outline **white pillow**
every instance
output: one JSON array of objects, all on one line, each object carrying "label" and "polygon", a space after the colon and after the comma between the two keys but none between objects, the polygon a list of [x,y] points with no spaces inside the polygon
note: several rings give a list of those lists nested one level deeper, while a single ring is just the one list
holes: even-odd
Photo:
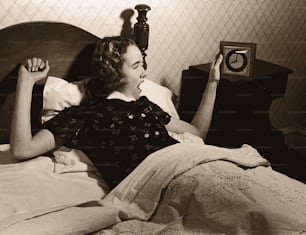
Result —
[{"label": "white pillow", "polygon": [[[45,84],[43,94],[43,107],[41,121],[44,122],[55,116],[58,112],[64,109],[73,105],[79,105],[83,98],[83,95],[80,88],[80,83],[76,82],[68,82],[61,78],[49,76]],[[172,92],[167,88],[157,83],[147,79],[140,85],[142,90],[141,95],[145,96],[151,101],[155,103],[160,106],[163,110],[169,114],[174,117],[179,118],[179,116],[172,101]]]},{"label": "white pillow", "polygon": [[173,117],[179,118],[179,116],[174,104],[172,100],[172,92],[166,87],[159,84],[148,79],[144,79],[144,81],[141,85],[140,87],[142,91],[141,90],[141,95],[146,97],[152,102],[156,104]]},{"label": "white pillow", "polygon": [[43,123],[48,120],[55,116],[60,111],[73,105],[79,105],[83,98],[80,88],[79,83],[71,83],[61,78],[54,77],[49,75],[44,86],[43,95],[43,104],[41,118],[41,122]]}]

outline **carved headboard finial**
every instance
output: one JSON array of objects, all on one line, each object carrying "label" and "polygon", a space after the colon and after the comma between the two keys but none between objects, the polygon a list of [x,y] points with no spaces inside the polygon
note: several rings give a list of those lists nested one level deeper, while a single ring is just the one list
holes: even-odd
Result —
[{"label": "carved headboard finial", "polygon": [[147,19],[146,15],[148,11],[152,10],[151,9],[150,6],[149,6],[145,4],[139,4],[135,6],[135,8],[138,12],[137,23],[135,23],[134,27],[134,31],[135,39],[136,43],[140,49],[142,53],[144,61],[144,67],[146,70],[147,66],[145,59],[146,55],[146,53],[145,52],[148,47],[149,31],[149,24],[146,23]]}]

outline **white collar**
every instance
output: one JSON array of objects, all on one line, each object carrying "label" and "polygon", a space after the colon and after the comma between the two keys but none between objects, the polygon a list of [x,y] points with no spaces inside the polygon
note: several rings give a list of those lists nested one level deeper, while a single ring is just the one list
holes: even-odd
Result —
[{"label": "white collar", "polygon": [[114,91],[106,98],[109,99],[118,99],[128,102],[132,101],[136,101],[136,99],[132,97],[127,96],[124,94],[118,91]]}]

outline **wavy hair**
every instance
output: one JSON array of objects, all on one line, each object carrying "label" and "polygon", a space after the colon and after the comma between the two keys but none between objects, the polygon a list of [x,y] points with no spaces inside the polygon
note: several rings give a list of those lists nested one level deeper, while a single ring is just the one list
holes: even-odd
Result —
[{"label": "wavy hair", "polygon": [[122,38],[118,37],[107,37],[100,40],[97,44],[93,54],[92,62],[91,67],[92,65],[93,78],[88,81],[86,85],[87,89],[87,95],[90,101],[93,102],[98,100],[102,97],[106,97],[112,92],[121,88],[126,83],[121,79],[123,78],[122,69],[123,63],[124,61],[122,56],[127,52],[128,46],[137,44],[131,39]]}]

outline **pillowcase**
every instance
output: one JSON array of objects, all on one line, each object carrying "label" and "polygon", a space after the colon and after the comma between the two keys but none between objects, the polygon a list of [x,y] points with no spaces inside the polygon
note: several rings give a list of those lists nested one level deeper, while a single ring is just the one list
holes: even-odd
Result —
[{"label": "pillowcase", "polygon": [[41,122],[43,123],[58,114],[62,110],[71,106],[75,106],[80,104],[82,100],[83,96],[80,87],[80,83],[70,83],[63,79],[51,76],[48,76],[44,87],[43,94],[43,104],[41,116]]},{"label": "pillowcase", "polygon": [[156,104],[173,117],[175,117],[179,119],[179,116],[174,104],[172,100],[173,93],[166,87],[159,84],[148,79],[144,79],[144,81],[141,85],[140,87],[142,91],[141,90],[141,95],[146,97],[152,102]]},{"label": "pillowcase", "polygon": [[[56,115],[62,110],[71,106],[79,105],[83,98],[83,94],[81,90],[81,86],[80,82],[68,82],[64,79],[52,76],[49,76],[46,81],[44,88],[43,95],[43,108],[41,118],[42,123],[50,119]],[[174,105],[172,101],[172,92],[167,88],[157,83],[147,79],[140,85],[142,90],[141,95],[145,96],[151,101],[160,106],[163,110],[169,114],[174,117],[179,118],[179,116]]]}]

